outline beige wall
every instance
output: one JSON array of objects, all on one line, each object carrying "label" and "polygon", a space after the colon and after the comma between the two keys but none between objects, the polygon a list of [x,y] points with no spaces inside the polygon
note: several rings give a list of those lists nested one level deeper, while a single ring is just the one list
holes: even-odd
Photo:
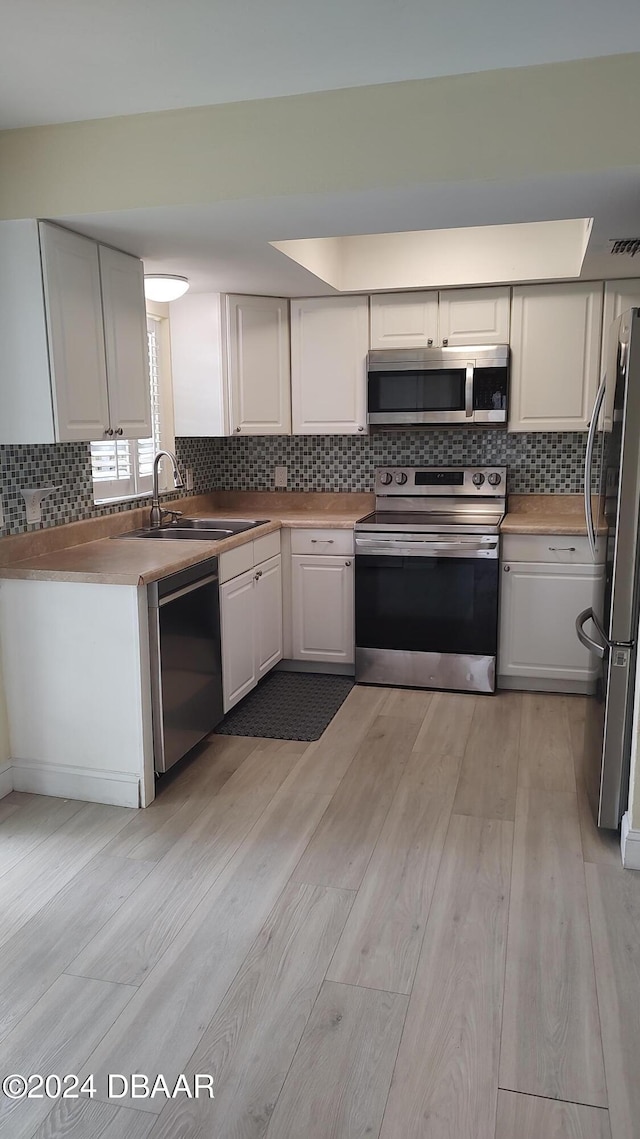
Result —
[{"label": "beige wall", "polygon": [[419,185],[431,181],[519,178],[532,174],[602,170],[640,165],[640,133],[637,128],[637,109],[640,104],[640,54],[628,55],[215,106],[0,132],[0,218],[50,216],[165,205],[181,205],[253,197],[346,191],[364,188]]}]

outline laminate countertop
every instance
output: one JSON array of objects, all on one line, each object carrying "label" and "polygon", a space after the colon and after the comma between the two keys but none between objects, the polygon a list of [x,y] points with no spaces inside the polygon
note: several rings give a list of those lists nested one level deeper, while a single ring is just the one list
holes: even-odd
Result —
[{"label": "laminate countertop", "polygon": [[[142,586],[283,528],[329,528],[352,529],[356,521],[374,509],[374,496],[370,494],[327,493],[265,493],[217,492],[210,495],[188,498],[167,504],[183,510],[186,517],[269,518],[261,526],[220,541],[137,539],[112,540],[114,536],[146,524],[149,508],[141,508],[104,517],[7,538],[0,539],[0,578],[11,578]],[[501,529],[503,534],[551,534],[584,535],[586,531],[582,495],[511,495]],[[597,533],[606,533],[606,524],[600,519]]]},{"label": "laminate countertop", "polygon": [[[501,525],[501,534],[526,534],[587,535],[584,511],[584,499],[582,494],[566,495],[510,495],[508,501],[508,510]],[[604,518],[600,517],[596,529],[598,534],[607,533],[607,526]],[[594,514],[597,507],[594,499]]]},{"label": "laminate countertop", "polygon": [[[372,509],[373,495],[326,494],[248,495],[240,502],[235,494],[225,498],[221,494],[198,498],[196,508],[192,498],[170,504],[183,510],[186,517],[269,518],[264,524],[222,540],[113,539],[117,535],[146,524],[148,508],[114,515],[82,523],[0,540],[0,578],[143,586],[283,528],[353,528],[356,521]],[[102,533],[112,530],[112,534],[92,540],[92,530]],[[73,544],[62,546],[66,529]],[[50,548],[37,552],[38,545]]]}]

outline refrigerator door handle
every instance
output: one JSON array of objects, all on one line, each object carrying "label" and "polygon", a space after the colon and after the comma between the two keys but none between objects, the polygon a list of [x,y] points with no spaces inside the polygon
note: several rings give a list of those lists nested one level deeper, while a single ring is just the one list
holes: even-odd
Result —
[{"label": "refrigerator door handle", "polygon": [[595,439],[599,417],[606,390],[606,373],[598,389],[589,428],[585,456],[584,485],[584,501],[587,532],[592,557],[595,562],[596,556],[596,538],[593,518],[591,496],[591,472]]},{"label": "refrigerator door handle", "polygon": [[[592,609],[588,608],[581,612],[576,619],[575,627],[578,638],[582,644],[600,659],[604,659],[609,643],[606,637],[593,613]],[[588,620],[592,620],[597,631],[603,638],[604,644],[598,643],[586,634],[584,630],[584,626]]]}]

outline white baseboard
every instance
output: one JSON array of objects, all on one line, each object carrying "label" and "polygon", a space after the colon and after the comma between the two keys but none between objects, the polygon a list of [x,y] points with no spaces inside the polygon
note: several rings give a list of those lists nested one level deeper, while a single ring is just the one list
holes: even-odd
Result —
[{"label": "white baseboard", "polygon": [[621,849],[623,866],[627,869],[636,870],[640,870],[640,830],[631,828],[629,815],[628,811],[623,817],[621,827]]},{"label": "white baseboard", "polygon": [[0,767],[0,800],[14,790],[13,777],[13,773],[11,764],[8,763]]},{"label": "white baseboard", "polygon": [[11,772],[13,789],[17,791],[135,808],[139,807],[139,779],[134,776],[112,771],[82,769],[27,760],[13,759]]},{"label": "white baseboard", "polygon": [[497,675],[497,689],[546,692],[585,695],[593,695],[595,691],[595,681],[575,681],[534,677]]}]

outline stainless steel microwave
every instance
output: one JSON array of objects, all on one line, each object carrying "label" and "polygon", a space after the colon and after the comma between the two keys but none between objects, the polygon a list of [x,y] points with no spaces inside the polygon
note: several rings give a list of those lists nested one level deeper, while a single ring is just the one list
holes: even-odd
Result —
[{"label": "stainless steel microwave", "polygon": [[509,363],[509,345],[476,346],[415,349],[388,349],[371,351],[368,356],[368,395],[367,402],[368,422],[373,425],[506,425],[508,409]]}]

